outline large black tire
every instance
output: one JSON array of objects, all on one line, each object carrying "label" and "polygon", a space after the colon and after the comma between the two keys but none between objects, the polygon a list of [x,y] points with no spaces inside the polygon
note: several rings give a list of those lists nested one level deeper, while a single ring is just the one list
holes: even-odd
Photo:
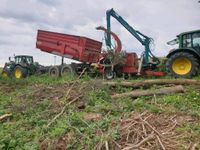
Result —
[{"label": "large black tire", "polygon": [[61,68],[61,74],[62,78],[64,76],[73,76],[74,75],[74,71],[73,68],[69,65],[63,65]]},{"label": "large black tire", "polygon": [[14,69],[13,76],[17,79],[23,78],[27,77],[28,73],[28,70],[27,69],[23,67],[18,65],[18,67],[17,65]]},{"label": "large black tire", "polygon": [[193,56],[192,54],[184,52],[179,52],[170,56],[167,61],[166,66],[167,69],[170,74],[171,75],[176,78],[190,78],[194,76],[198,73],[199,68],[199,64],[198,59]]},{"label": "large black tire", "polygon": [[109,66],[108,68],[105,68],[104,73],[104,77],[108,80],[114,79],[115,75],[115,72],[113,71],[112,70]]},{"label": "large black tire", "polygon": [[60,75],[60,71],[59,67],[55,66],[53,66],[49,68],[49,75],[53,77],[59,77]]}]

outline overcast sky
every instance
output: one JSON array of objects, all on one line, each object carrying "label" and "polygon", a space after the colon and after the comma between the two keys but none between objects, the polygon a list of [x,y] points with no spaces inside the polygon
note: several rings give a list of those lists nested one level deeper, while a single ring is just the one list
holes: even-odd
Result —
[{"label": "overcast sky", "polygon": [[[95,30],[95,27],[101,25],[106,26],[106,21],[105,14],[107,9],[113,8],[131,25],[136,29],[154,39],[155,47],[154,53],[159,56],[165,56],[172,47],[167,46],[165,43],[175,38],[175,36],[182,32],[196,29],[200,29],[200,3],[196,0],[120,0],[0,0],[0,67],[7,61],[9,56],[24,54],[33,55],[36,61],[37,61],[44,65],[54,64],[54,56],[50,54],[47,54],[35,48],[37,30],[40,29],[71,34],[86,36],[95,39],[99,41],[103,41],[103,32]],[[112,19],[112,29],[121,39],[124,50],[137,52],[139,54],[145,49],[119,24],[116,20]],[[61,60],[57,57],[57,62]]]}]

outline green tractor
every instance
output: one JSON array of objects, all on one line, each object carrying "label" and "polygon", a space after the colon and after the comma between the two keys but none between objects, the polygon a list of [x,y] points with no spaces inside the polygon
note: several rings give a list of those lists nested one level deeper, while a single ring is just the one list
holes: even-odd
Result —
[{"label": "green tractor", "polygon": [[172,76],[176,78],[190,78],[198,74],[200,65],[200,30],[194,30],[196,31],[185,32],[178,35],[177,38],[167,43],[167,44],[172,45],[179,44],[179,48],[171,50],[169,54],[167,56],[167,60],[166,65],[167,69]]},{"label": "green tractor", "polygon": [[14,57],[14,61],[13,62],[9,56],[9,62],[5,63],[5,65],[2,72],[2,76],[6,78],[7,77],[14,77],[18,79],[20,78],[24,78],[31,75],[38,73],[45,73],[47,69],[45,68],[47,67],[42,66],[37,63],[34,63],[33,58],[32,56],[23,55],[19,55]]}]

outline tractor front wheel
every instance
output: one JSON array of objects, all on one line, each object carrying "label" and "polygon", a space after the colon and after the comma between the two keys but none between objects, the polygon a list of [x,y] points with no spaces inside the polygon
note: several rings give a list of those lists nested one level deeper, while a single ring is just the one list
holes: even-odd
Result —
[{"label": "tractor front wheel", "polygon": [[167,61],[166,65],[168,70],[171,75],[177,78],[190,78],[194,76],[198,73],[199,65],[198,60],[191,54],[183,52],[178,52],[171,56]]},{"label": "tractor front wheel", "polygon": [[10,76],[10,72],[6,70],[3,70],[2,73],[2,77],[5,78],[9,78]]},{"label": "tractor front wheel", "polygon": [[25,78],[28,74],[28,73],[27,69],[20,66],[16,66],[14,70],[14,77],[18,79],[23,78]]}]

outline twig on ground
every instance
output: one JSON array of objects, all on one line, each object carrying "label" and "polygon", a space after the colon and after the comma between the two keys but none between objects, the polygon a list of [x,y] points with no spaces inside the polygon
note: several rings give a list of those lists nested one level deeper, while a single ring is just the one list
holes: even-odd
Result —
[{"label": "twig on ground", "polygon": [[[81,97],[79,96],[75,98],[64,106],[59,114],[58,114],[51,120],[47,126],[47,128],[58,118],[65,112],[67,106],[68,106],[76,101]],[[67,97],[74,86],[75,84],[78,80],[79,78],[80,80],[80,78],[83,74],[85,72],[86,68],[84,68],[80,75],[78,77],[73,83],[67,92],[66,96],[67,94]]]},{"label": "twig on ground", "polygon": [[1,116],[0,117],[0,121],[7,118],[12,116],[12,113],[8,113],[10,114],[5,114]]},{"label": "twig on ground", "polygon": [[141,122],[142,121],[146,124],[155,132],[161,137],[162,137],[162,134],[153,127],[146,121],[141,118]]},{"label": "twig on ground", "polygon": [[106,140],[105,144],[106,150],[109,150],[108,140],[107,142]]},{"label": "twig on ground", "polygon": [[163,150],[167,150],[166,149],[163,144],[159,136],[157,135],[156,134],[157,140],[158,138],[159,143],[161,146]]},{"label": "twig on ground", "polygon": [[70,88],[68,90],[66,94],[68,96],[70,92],[74,86],[78,81],[82,75],[83,75],[87,68],[84,68],[81,73],[78,77],[72,84]]},{"label": "twig on ground", "polygon": [[144,135],[147,136],[146,129],[144,123],[142,121],[142,126]]},{"label": "twig on ground", "polygon": [[195,150],[196,148],[199,144],[200,143],[197,143],[193,144],[193,145],[191,149],[191,150]]},{"label": "twig on ground", "polygon": [[121,145],[120,145],[114,140],[112,140],[115,144],[117,147],[121,149]]},{"label": "twig on ground", "polygon": [[161,134],[166,134],[171,131],[176,127],[177,123],[177,121],[175,121],[174,125],[172,127],[166,131]]},{"label": "twig on ground", "polygon": [[49,125],[48,123],[47,128],[58,118],[63,114],[67,106],[68,106],[76,101],[80,98],[80,96],[73,99],[73,100],[68,103],[62,108],[61,112],[54,117],[51,121],[50,123],[49,121]]},{"label": "twig on ground", "polygon": [[127,147],[126,147],[122,150],[128,150],[136,148],[138,148],[145,143],[150,140],[154,138],[155,137],[154,134],[152,134],[150,135],[142,140],[142,141],[135,145],[132,145],[132,144]]}]

